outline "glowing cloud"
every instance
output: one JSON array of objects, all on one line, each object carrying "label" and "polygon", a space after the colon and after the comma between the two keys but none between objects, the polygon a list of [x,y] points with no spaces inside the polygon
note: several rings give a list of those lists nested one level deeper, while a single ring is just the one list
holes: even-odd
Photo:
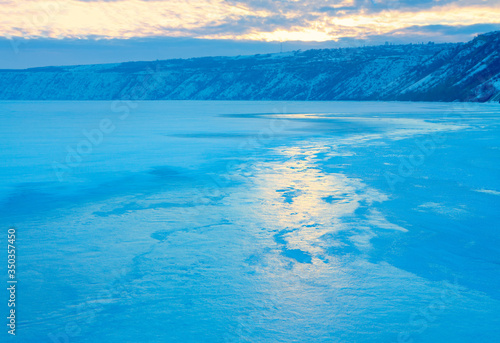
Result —
[{"label": "glowing cloud", "polygon": [[341,37],[361,38],[367,35],[384,34],[410,26],[441,25],[453,26],[492,23],[500,23],[500,10],[499,1],[466,1],[411,2],[383,1],[323,1],[319,7],[317,1],[261,1],[187,0],[151,1],[129,0],[115,1],[35,0],[19,1],[0,1],[0,35],[6,37],[12,36],[30,38],[44,37],[59,38],[124,38],[158,36],[222,39],[280,41],[288,40],[317,41],[335,40]]}]

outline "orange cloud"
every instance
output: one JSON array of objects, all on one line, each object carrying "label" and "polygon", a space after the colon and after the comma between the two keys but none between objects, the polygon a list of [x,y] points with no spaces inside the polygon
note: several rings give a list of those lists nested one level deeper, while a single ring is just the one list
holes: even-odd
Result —
[{"label": "orange cloud", "polygon": [[352,10],[352,1],[348,0],[338,4],[339,10],[334,13],[313,11],[304,15],[304,6],[285,12],[263,7],[257,10],[249,7],[244,3],[232,3],[221,0],[185,0],[151,1],[129,0],[104,2],[96,1],[56,0],[52,1],[40,0],[14,1],[1,1],[0,14],[0,36],[20,36],[29,38],[44,37],[58,38],[67,37],[129,38],[134,37],[161,36],[231,39],[242,39],[271,41],[289,40],[318,41],[335,40],[341,37],[362,37],[366,35],[383,34],[409,26],[420,25],[469,25],[483,23],[500,23],[500,6],[455,4],[419,9],[398,7],[392,10],[388,7],[378,11]]}]

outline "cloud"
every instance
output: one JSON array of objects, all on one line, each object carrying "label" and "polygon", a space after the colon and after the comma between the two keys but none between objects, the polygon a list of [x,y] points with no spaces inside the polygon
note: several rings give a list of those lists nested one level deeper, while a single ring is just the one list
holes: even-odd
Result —
[{"label": "cloud", "polygon": [[[281,47],[279,42],[182,38],[156,37],[121,39],[99,39],[95,37],[87,39],[57,39],[51,38],[29,39],[0,39],[0,69],[37,67],[52,65],[66,65],[112,63],[131,61],[144,61],[161,59],[186,58],[208,56],[230,56],[273,53],[279,52]],[[462,42],[471,40],[476,34],[500,29],[500,24],[480,24],[467,26],[448,26],[444,25],[416,26],[410,27],[380,35],[368,35],[363,38],[351,37],[340,38],[336,41],[313,42],[301,41],[288,41],[283,44],[283,51],[348,47],[356,47],[366,45],[380,45],[386,42],[397,44],[418,43],[431,41],[438,42]]]},{"label": "cloud", "polygon": [[6,37],[44,38],[81,38],[96,37],[108,39],[162,36],[219,39],[274,41],[318,41],[339,40],[347,38],[358,39],[393,33],[397,35],[418,35],[412,28],[423,27],[434,27],[441,35],[451,35],[451,31],[439,31],[439,27],[452,27],[476,25],[494,25],[500,23],[500,8],[497,0],[398,0],[230,0],[126,0],[104,1],[80,0],[35,0],[25,1],[3,0],[0,9],[0,35]]},{"label": "cloud", "polygon": [[393,33],[408,35],[411,34],[430,35],[428,34],[437,35],[454,36],[461,35],[474,35],[479,33],[483,33],[487,32],[500,30],[500,23],[498,24],[477,24],[465,26],[463,25],[452,26],[448,25],[438,25],[416,26],[412,26],[400,29],[392,32]]},{"label": "cloud", "polygon": [[257,1],[249,0],[247,1],[228,1],[228,2],[255,9],[266,10],[283,13],[298,12],[312,12],[325,13],[337,15],[360,13],[376,13],[388,10],[396,10],[400,9],[411,10],[417,10],[446,5],[452,3],[459,3],[459,0],[443,0],[439,1],[433,0],[344,0],[328,0],[322,1],[312,0],[290,1],[276,1],[272,0],[262,1]]}]

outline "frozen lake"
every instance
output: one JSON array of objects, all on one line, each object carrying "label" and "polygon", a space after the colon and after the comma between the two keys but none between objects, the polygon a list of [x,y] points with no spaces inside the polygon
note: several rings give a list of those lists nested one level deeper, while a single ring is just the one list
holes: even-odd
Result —
[{"label": "frozen lake", "polygon": [[[37,342],[493,342],[500,336],[500,108],[498,104],[341,102],[219,102],[186,101],[128,102],[0,102],[0,218],[5,231],[14,224],[18,232],[18,326],[15,340],[2,333],[6,341]],[[0,273],[7,276],[6,263],[1,264]]]}]

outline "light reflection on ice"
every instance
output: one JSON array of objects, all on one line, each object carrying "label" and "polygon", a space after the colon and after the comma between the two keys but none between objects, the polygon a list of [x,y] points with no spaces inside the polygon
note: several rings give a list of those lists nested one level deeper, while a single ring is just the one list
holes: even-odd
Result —
[{"label": "light reflection on ice", "polygon": [[[345,106],[335,113],[323,104],[313,104],[318,113],[304,110],[304,104],[294,104],[297,114],[278,114],[292,122],[282,133],[257,145],[245,143],[269,125],[270,110],[263,105],[261,111],[224,108],[225,117],[206,113],[206,104],[190,105],[187,117],[158,115],[161,104],[144,105],[144,117],[131,118],[126,128],[88,159],[87,169],[74,170],[81,183],[54,184],[6,183],[14,194],[6,204],[29,205],[23,200],[33,196],[33,189],[41,193],[37,199],[53,199],[41,213],[18,215],[18,226],[24,227],[25,257],[20,268],[32,292],[24,291],[24,316],[19,328],[28,335],[27,341],[43,341],[49,332],[56,333],[69,322],[76,322],[82,331],[74,342],[105,341],[109,342],[140,341],[219,342],[224,341],[268,342],[277,341],[349,342],[396,341],[400,331],[417,331],[408,318],[436,302],[447,282],[424,277],[384,261],[374,241],[390,235],[397,238],[389,250],[406,250],[405,236],[417,237],[426,221],[436,221],[435,232],[440,230],[438,218],[430,216],[454,213],[446,202],[421,201],[415,206],[423,221],[393,221],[394,213],[406,217],[390,201],[399,195],[384,191],[356,175],[361,150],[371,146],[367,164],[378,162],[378,148],[419,135],[460,130],[473,124],[428,118],[447,108],[439,104],[426,112],[421,105],[396,104],[392,107],[371,104],[359,106],[360,113],[369,113],[366,118]],[[443,336],[459,342],[462,336],[451,329],[463,318],[488,334],[488,317],[498,312],[499,302],[487,294],[460,286],[458,295],[447,301],[446,307],[417,338],[430,343]],[[42,180],[49,179],[43,160],[51,153],[43,150],[36,159]],[[496,193],[482,184],[472,189],[479,196],[495,197]],[[436,190],[433,180],[420,177],[421,189]],[[426,245],[417,247],[423,256],[440,249]],[[8,157],[17,152],[13,143],[8,148]],[[77,311],[81,308],[95,308],[90,313]],[[476,238],[466,246],[479,245]],[[237,150],[243,143],[246,150]]]}]

